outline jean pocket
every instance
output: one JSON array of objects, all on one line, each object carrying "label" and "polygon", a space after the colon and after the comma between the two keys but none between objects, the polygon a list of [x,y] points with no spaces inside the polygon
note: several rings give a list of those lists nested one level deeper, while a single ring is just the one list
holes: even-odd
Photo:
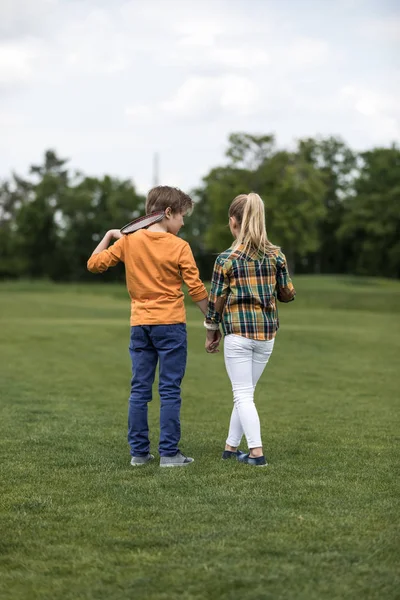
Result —
[{"label": "jean pocket", "polygon": [[170,346],[171,344],[180,346],[186,344],[187,337],[186,324],[177,324],[163,325],[155,326],[153,330],[151,336],[157,346],[165,347],[166,345]]}]

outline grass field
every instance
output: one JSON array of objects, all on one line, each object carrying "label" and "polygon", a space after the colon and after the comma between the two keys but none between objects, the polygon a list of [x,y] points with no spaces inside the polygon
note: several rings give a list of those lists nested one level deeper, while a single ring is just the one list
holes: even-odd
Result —
[{"label": "grass field", "polygon": [[[127,398],[129,393],[129,304],[124,287],[108,285],[78,286],[20,283],[0,284],[0,381],[1,415],[0,596],[2,600],[134,599],[139,600],[262,600],[400,599],[399,502],[399,415],[400,283],[379,280],[297,277],[297,302],[281,308],[281,327],[272,357],[256,392],[269,468],[258,469],[221,459],[231,408],[231,394],[221,355],[206,355],[201,315],[196,307],[188,304],[189,362],[183,386],[182,449],[197,461],[185,469],[159,469],[157,461],[138,470],[130,467],[126,435]],[[157,451],[158,399],[156,392],[149,408],[153,451]]]}]

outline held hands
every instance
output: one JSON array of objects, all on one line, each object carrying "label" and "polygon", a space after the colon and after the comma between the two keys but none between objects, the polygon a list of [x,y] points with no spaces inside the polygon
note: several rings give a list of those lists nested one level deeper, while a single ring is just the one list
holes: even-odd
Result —
[{"label": "held hands", "polygon": [[222,336],[220,329],[212,331],[213,330],[207,330],[205,348],[207,353],[218,353],[219,351],[218,347]]}]

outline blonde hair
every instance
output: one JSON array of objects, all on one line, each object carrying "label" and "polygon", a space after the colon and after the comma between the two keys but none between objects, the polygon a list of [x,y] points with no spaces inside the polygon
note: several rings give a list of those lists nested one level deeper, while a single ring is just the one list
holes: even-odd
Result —
[{"label": "blonde hair", "polygon": [[252,191],[251,193],[238,195],[232,202],[229,208],[229,217],[235,217],[240,228],[239,234],[232,248],[234,252],[239,246],[243,246],[243,252],[247,254],[255,251],[264,255],[278,249],[278,247],[273,245],[268,239],[265,220],[265,208],[261,197]]}]

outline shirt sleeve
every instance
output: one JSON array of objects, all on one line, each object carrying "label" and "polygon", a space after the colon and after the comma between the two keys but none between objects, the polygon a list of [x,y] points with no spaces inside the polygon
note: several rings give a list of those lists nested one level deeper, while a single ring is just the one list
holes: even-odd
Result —
[{"label": "shirt sleeve", "polygon": [[280,302],[288,302],[293,301],[296,295],[296,292],[292,283],[287,266],[286,256],[280,251],[277,257],[276,287],[277,291],[277,297]]},{"label": "shirt sleeve", "polygon": [[226,266],[218,257],[215,262],[212,276],[211,287],[208,300],[208,308],[206,318],[206,322],[217,324],[221,323],[223,311],[228,293],[229,287],[229,278]]},{"label": "shirt sleeve", "polygon": [[188,243],[185,243],[179,258],[179,267],[184,281],[188,288],[190,296],[194,302],[198,302],[207,298],[207,291],[203,283],[200,278],[198,269],[191,249]]},{"label": "shirt sleeve", "polygon": [[113,245],[97,254],[92,255],[87,262],[87,267],[90,272],[95,273],[102,273],[110,267],[114,266],[120,262],[124,262],[124,237],[116,241]]}]

